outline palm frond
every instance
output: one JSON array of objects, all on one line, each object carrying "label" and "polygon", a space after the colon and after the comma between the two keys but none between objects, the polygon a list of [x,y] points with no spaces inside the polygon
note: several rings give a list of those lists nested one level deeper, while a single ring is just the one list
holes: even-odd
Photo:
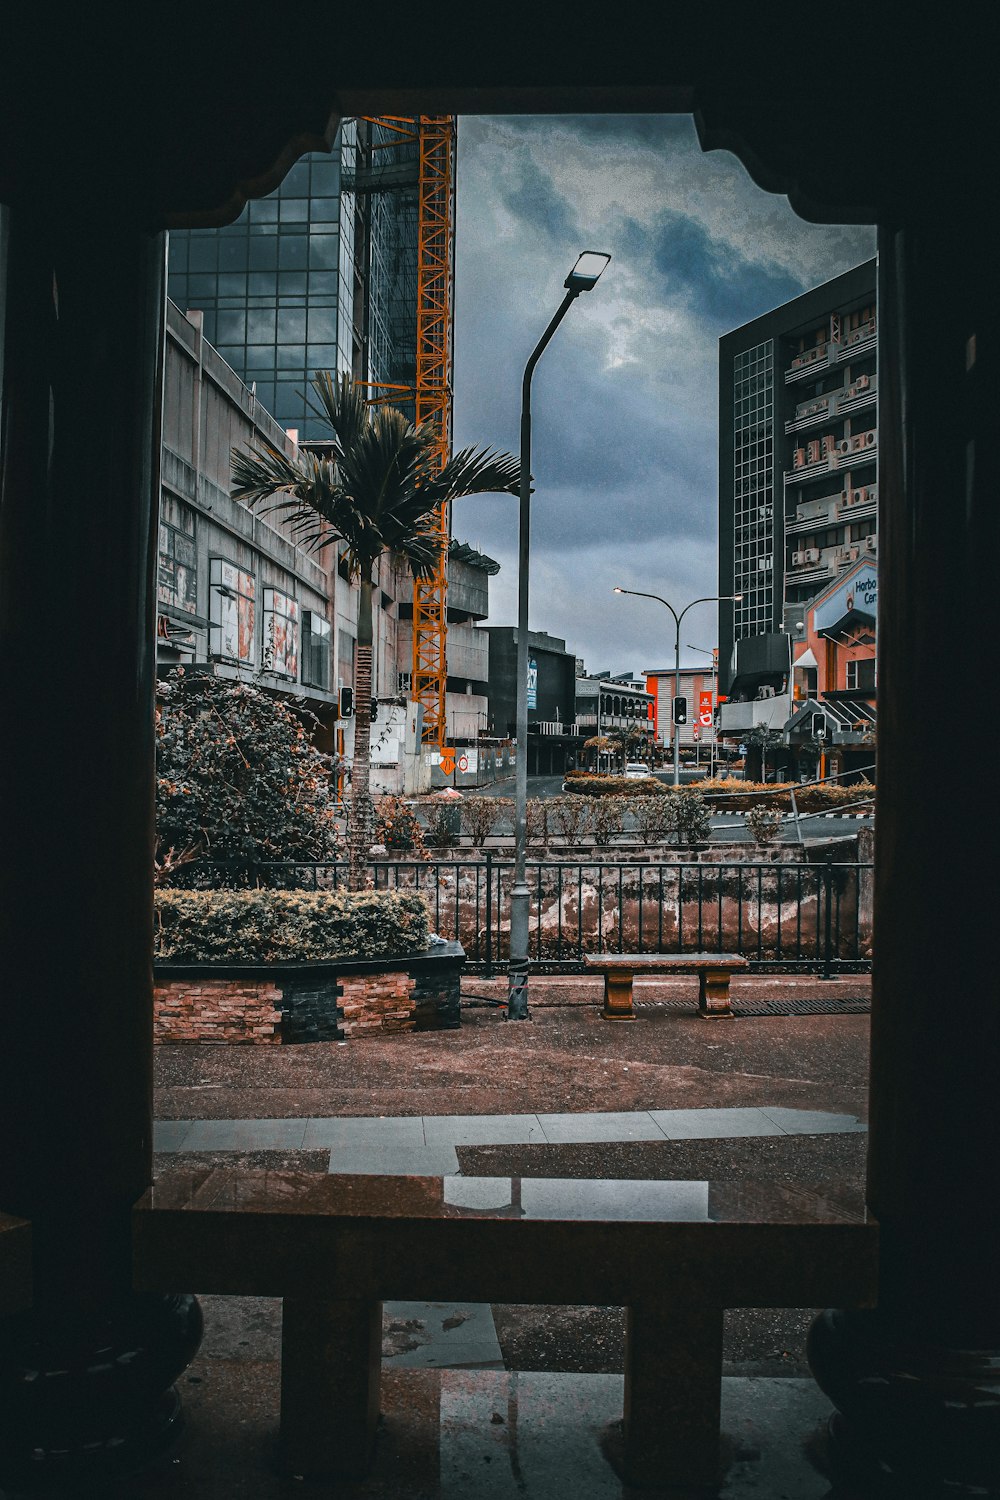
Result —
[{"label": "palm frond", "polygon": [[316,395],[316,402],[307,397],[307,404],[310,410],[331,428],[341,455],[348,452],[368,426],[370,419],[370,410],[360,387],[355,385],[349,375],[343,373],[338,381],[330,371],[316,371],[310,384]]},{"label": "palm frond", "polygon": [[520,462],[514,455],[487,448],[467,448],[452,457],[438,474],[428,478],[422,488],[435,504],[475,494],[498,493],[518,494],[520,484]]}]

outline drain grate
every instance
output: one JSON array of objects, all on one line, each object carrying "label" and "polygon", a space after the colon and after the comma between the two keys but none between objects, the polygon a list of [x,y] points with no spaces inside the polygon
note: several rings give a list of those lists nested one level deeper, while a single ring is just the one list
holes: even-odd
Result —
[{"label": "drain grate", "polygon": [[[870,1013],[871,1007],[870,1000],[864,997],[851,999],[797,999],[766,1001],[756,1001],[741,999],[732,1001],[732,1012],[735,1017],[865,1014]],[[637,1012],[647,1012],[691,1010],[691,1000],[676,999],[652,1001],[640,1001],[633,999],[633,1009]]]}]

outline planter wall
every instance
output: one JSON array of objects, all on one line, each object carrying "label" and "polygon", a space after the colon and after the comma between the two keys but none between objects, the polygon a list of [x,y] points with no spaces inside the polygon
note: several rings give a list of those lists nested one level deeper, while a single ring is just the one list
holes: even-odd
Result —
[{"label": "planter wall", "polygon": [[190,1043],[297,1044],[388,1032],[454,1029],[460,1025],[460,980],[466,954],[459,943],[441,943],[423,953],[392,960],[342,960],[332,963],[225,965],[159,964],[155,966],[154,1041],[158,1043]]}]

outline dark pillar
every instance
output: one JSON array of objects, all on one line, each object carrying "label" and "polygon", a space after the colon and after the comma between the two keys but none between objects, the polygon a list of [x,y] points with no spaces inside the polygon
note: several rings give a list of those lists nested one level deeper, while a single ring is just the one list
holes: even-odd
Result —
[{"label": "dark pillar", "polygon": [[150,1180],[154,621],[164,240],[123,224],[113,204],[20,202],[9,210],[0,503],[0,814],[5,852],[0,868],[0,968],[3,1040],[0,1055],[0,1209],[32,1221],[35,1310],[0,1324],[0,1483],[15,1489],[128,1469],[170,1436],[178,1421],[170,1384],[198,1344],[200,1315],[193,1299],[132,1297],[130,1207]]},{"label": "dark pillar", "polygon": [[877,1311],[824,1314],[811,1331],[810,1358],[817,1378],[843,1415],[834,1422],[835,1450],[863,1475],[896,1475],[894,1494],[1000,1495],[1000,1283],[996,1263],[996,1095],[1000,1064],[1000,1016],[992,941],[997,923],[995,834],[982,809],[983,783],[972,765],[948,763],[956,723],[983,723],[993,690],[988,666],[995,630],[1000,504],[997,416],[1000,406],[1000,332],[996,270],[984,225],[964,210],[961,190],[947,203],[931,196],[924,220],[880,233],[880,487],[879,730],[869,1178],[869,1202],[882,1227]]}]

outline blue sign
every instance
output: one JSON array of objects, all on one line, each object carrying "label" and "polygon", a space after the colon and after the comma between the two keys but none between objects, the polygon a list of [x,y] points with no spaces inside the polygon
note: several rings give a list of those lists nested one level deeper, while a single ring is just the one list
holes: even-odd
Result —
[{"label": "blue sign", "polygon": [[527,707],[532,710],[537,708],[538,667],[536,659],[532,658],[528,662],[527,681]]},{"label": "blue sign", "polygon": [[877,570],[872,563],[860,563],[844,579],[839,581],[825,597],[821,596],[813,612],[813,627],[817,632],[831,629],[851,614],[859,614],[874,621],[877,613],[877,595],[878,591]]}]

